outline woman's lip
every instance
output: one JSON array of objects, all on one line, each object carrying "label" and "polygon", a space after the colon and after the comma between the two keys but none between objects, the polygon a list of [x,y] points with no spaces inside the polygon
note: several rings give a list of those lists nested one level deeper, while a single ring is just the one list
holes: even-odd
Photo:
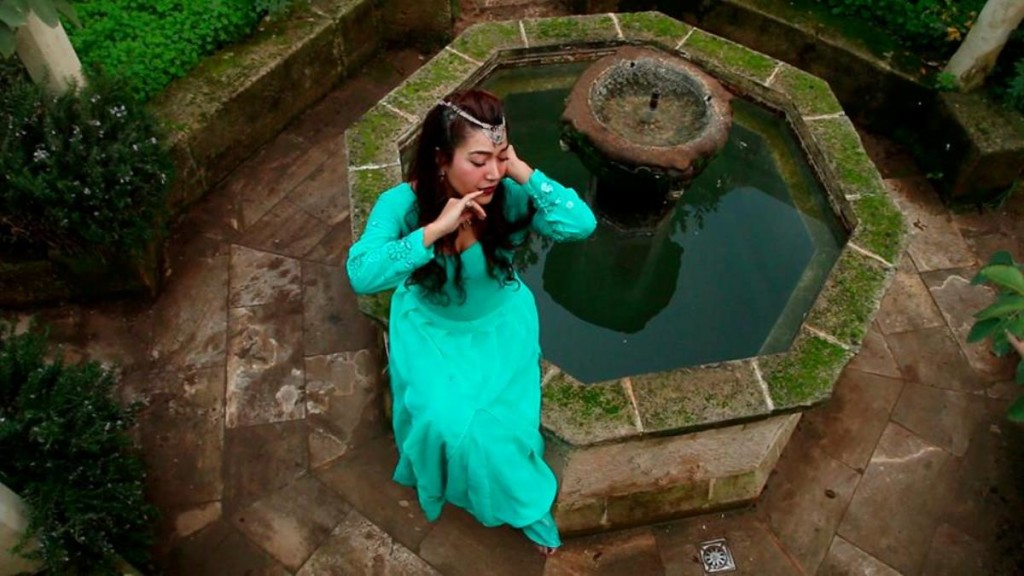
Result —
[{"label": "woman's lip", "polygon": [[495,186],[494,186],[486,188],[480,190],[485,194],[483,195],[488,195],[493,194],[496,188]]}]

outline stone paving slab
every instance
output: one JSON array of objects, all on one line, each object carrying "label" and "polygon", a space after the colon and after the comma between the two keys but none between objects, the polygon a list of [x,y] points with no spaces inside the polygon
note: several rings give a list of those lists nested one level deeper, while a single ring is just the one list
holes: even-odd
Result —
[{"label": "stone paving slab", "polygon": [[904,385],[903,392],[898,403],[892,413],[892,421],[912,431],[924,440],[949,452],[956,456],[963,456],[970,442],[973,430],[978,422],[987,417],[987,400],[984,396],[967,394],[962,392],[940,389],[909,382]]},{"label": "stone paving slab", "polygon": [[658,543],[651,528],[643,528],[587,537],[577,538],[567,542],[563,546],[556,554],[547,560],[543,572],[543,576],[632,576],[641,574],[645,576],[659,576],[669,574],[662,562],[659,552]]},{"label": "stone paving slab", "polygon": [[545,559],[524,536],[521,532],[507,526],[488,528],[482,526],[466,512],[449,504],[444,509],[441,516],[420,544],[418,555],[443,574],[451,576],[477,576],[484,574],[495,576],[538,576],[544,573]]},{"label": "stone paving slab", "polygon": [[966,391],[980,391],[986,388],[985,383],[980,380],[965,357],[962,350],[947,328],[937,327],[909,333],[891,335],[886,338],[905,380],[939,388]]},{"label": "stone paving slab", "polygon": [[958,463],[949,453],[921,439],[897,424],[890,424],[885,431],[837,532],[842,538],[902,573],[915,573],[927,554],[942,508],[950,498],[955,498],[951,479],[955,477]]},{"label": "stone paving slab", "polygon": [[704,576],[705,572],[699,560],[700,545],[705,542],[725,538],[736,565],[738,574],[757,574],[780,576],[801,574],[799,566],[790,559],[787,551],[755,511],[746,510],[732,513],[712,514],[653,528],[665,568],[665,576]]},{"label": "stone paving slab", "polygon": [[930,576],[958,576],[972,574],[986,574],[989,569],[984,560],[986,553],[984,545],[948,524],[942,524],[937,529],[930,545],[929,551],[924,563],[921,573]]},{"label": "stone paving slab", "polygon": [[920,271],[924,272],[933,270],[973,266],[976,262],[975,258],[954,223],[952,217],[943,205],[928,181],[923,178],[886,179],[885,184],[906,217],[910,237],[907,250]]},{"label": "stone paving slab", "polygon": [[846,369],[859,371],[897,379],[903,377],[894,359],[887,343],[876,322],[872,324],[866,335],[858,354],[852,358]]},{"label": "stone paving slab", "polygon": [[295,575],[298,576],[358,576],[371,574],[375,576],[440,576],[438,572],[402,545],[393,541],[389,535],[357,512],[353,510],[333,531],[330,538]]},{"label": "stone paving slab", "polygon": [[889,289],[883,298],[877,314],[877,323],[885,335],[944,325],[943,318],[930,293],[908,257],[904,257]]},{"label": "stone paving slab", "polygon": [[357,300],[343,268],[303,261],[301,268],[303,308],[303,348],[306,356],[313,356],[375,348],[378,342],[378,329],[372,322],[359,312]]},{"label": "stone paving slab", "polygon": [[245,307],[263,305],[272,303],[283,304],[297,304],[301,296],[301,263],[294,259],[264,251],[254,250],[238,245],[232,245],[231,250],[229,306],[234,307]]},{"label": "stone paving slab", "polygon": [[224,511],[229,514],[280,489],[304,474],[308,469],[307,431],[305,422],[288,422],[275,424],[239,428],[225,431],[224,484]]},{"label": "stone paving slab", "polygon": [[223,364],[225,360],[227,337],[227,298],[229,279],[229,260],[226,254],[192,262],[190,266],[178,269],[151,311],[151,324],[159,327],[150,346],[149,357],[165,366],[188,367],[203,367]]},{"label": "stone paving slab", "polygon": [[251,576],[290,576],[289,572],[259,548],[229,523],[221,520],[203,529],[174,548],[168,555],[166,561],[166,571],[170,574],[187,574],[191,576],[224,576],[230,574],[243,574]]},{"label": "stone paving slab", "polygon": [[818,576],[902,576],[897,571],[861,550],[841,537],[836,536],[821,569],[817,572]]}]

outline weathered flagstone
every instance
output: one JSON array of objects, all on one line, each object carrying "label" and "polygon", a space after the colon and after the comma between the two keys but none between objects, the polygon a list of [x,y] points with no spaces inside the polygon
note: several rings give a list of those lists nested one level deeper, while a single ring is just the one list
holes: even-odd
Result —
[{"label": "weathered flagstone", "polygon": [[981,392],[986,388],[986,384],[971,367],[962,350],[945,326],[895,334],[887,335],[887,341],[905,380],[945,389]]},{"label": "weathered flagstone", "polygon": [[775,576],[798,575],[798,568],[787,556],[783,543],[776,539],[765,524],[753,510],[732,513],[710,514],[652,528],[655,536],[667,576],[706,576],[702,564],[698,561],[701,543],[725,537],[739,574],[761,574]]},{"label": "weathered flagstone", "polygon": [[958,391],[945,390],[908,382],[905,386],[899,401],[892,413],[892,421],[898,423],[930,443],[946,450],[956,456],[963,456],[966,451],[977,423],[986,415],[987,410],[986,397],[979,395],[968,394]]},{"label": "weathered flagstone", "polygon": [[224,490],[223,508],[226,514],[231,514],[249,504],[266,496],[290,483],[308,470],[307,426],[302,421],[281,423],[246,427],[225,431],[225,445],[223,462]]},{"label": "weathered flagstone", "polygon": [[199,505],[190,509],[178,513],[174,520],[175,536],[179,538],[185,538],[208,526],[221,518],[221,503],[218,501]]},{"label": "weathered flagstone", "polygon": [[893,283],[882,300],[878,313],[878,323],[884,335],[926,328],[944,326],[945,322],[928,289],[914,268],[910,257],[904,257],[894,279]]},{"label": "weathered flagstone", "polygon": [[916,573],[927,552],[941,511],[948,499],[957,497],[952,489],[957,463],[949,453],[927,442],[896,424],[889,424],[884,433],[837,532],[842,538],[902,573]]},{"label": "weathered flagstone", "polygon": [[864,470],[904,387],[904,383],[900,380],[847,369],[836,384],[832,398],[826,403],[804,413],[801,425],[801,433],[814,440],[817,447],[833,458],[856,470]]},{"label": "weathered flagstone", "polygon": [[188,538],[175,548],[168,556],[166,563],[167,572],[173,574],[186,574],[198,576],[223,576],[227,574],[242,574],[254,576],[289,576],[290,572],[251,542],[225,520],[219,520]]},{"label": "weathered flagstone", "polygon": [[658,544],[651,528],[643,528],[575,539],[567,543],[553,556],[546,563],[543,572],[544,576],[628,576],[633,575],[658,576],[667,573],[659,555]]},{"label": "weathered flagstone", "polygon": [[303,336],[304,353],[307,357],[373,348],[378,346],[378,330],[369,319],[359,313],[357,301],[344,268],[327,266],[309,262],[302,262]]},{"label": "weathered flagstone", "polygon": [[330,537],[297,572],[295,576],[343,576],[369,574],[376,576],[440,576],[437,571],[402,545],[393,541],[391,537],[353,509],[334,530]]},{"label": "weathered flagstone", "polygon": [[301,341],[302,318],[296,309],[267,305],[242,308],[235,308],[230,311],[230,335],[227,362],[226,425],[229,428],[304,418],[306,412],[304,370]]},{"label": "weathered flagstone", "polygon": [[825,454],[811,437],[798,428],[788,445],[762,495],[758,508],[765,516],[772,531],[785,546],[793,560],[798,563],[805,574],[814,574],[825,557],[835,531],[857,487],[860,475],[845,465]]},{"label": "weathered flagstone", "polygon": [[267,304],[295,304],[301,296],[299,286],[301,275],[301,263],[294,259],[233,244],[231,251],[230,291],[229,302],[231,307],[257,306]]},{"label": "weathered flagstone", "polygon": [[336,460],[347,452],[349,447],[345,440],[339,438],[330,431],[310,423],[308,437],[309,465],[311,469],[316,469]]},{"label": "weathered flagstone", "polygon": [[894,378],[901,378],[901,374],[887,343],[878,326],[877,318],[868,331],[858,353],[851,360],[847,366],[847,370],[854,370]]},{"label": "weathered flagstone", "polygon": [[992,569],[999,563],[998,557],[993,557],[983,544],[960,531],[955,527],[944,522],[935,532],[921,572],[930,576],[958,576],[970,574],[991,574],[1000,572]]},{"label": "weathered flagstone", "polygon": [[248,228],[238,242],[249,247],[285,255],[294,258],[301,258],[311,251],[330,230],[330,225],[314,217],[286,198],[280,201],[258,221]]},{"label": "weathered flagstone", "polygon": [[338,224],[332,227],[330,231],[323,237],[319,243],[304,256],[304,261],[335,267],[343,267],[347,259],[348,250],[352,243],[352,232],[351,215]]},{"label": "weathered flagstone", "polygon": [[1016,364],[1016,357],[998,358],[991,351],[991,340],[968,344],[967,337],[974,322],[974,314],[994,302],[996,295],[995,291],[989,287],[980,285],[971,285],[970,281],[976,272],[973,268],[930,272],[921,275],[922,279],[937,304],[945,320],[972,367],[989,381],[1009,379],[1013,377]]},{"label": "weathered flagstone", "polygon": [[447,505],[438,520],[420,546],[419,556],[446,576],[478,576],[482,574],[497,576],[541,576],[545,562],[543,558],[525,536],[519,531],[506,526],[491,528],[482,527],[471,515],[456,507]]},{"label": "weathered flagstone", "polygon": [[899,572],[846,541],[842,538],[837,536],[834,540],[827,556],[818,574],[825,576],[857,575],[861,576],[901,576]]},{"label": "weathered flagstone", "polygon": [[221,467],[224,450],[224,366],[177,371],[135,373],[126,378],[121,393],[130,402],[141,402],[144,407],[139,417],[139,434],[148,471],[147,486],[152,499],[161,506],[176,506],[209,502],[221,498],[223,489]]},{"label": "weathered flagstone", "polygon": [[942,269],[968,267],[975,265],[976,261],[950,216],[941,204],[928,182],[922,179],[891,179],[885,181],[886,186],[891,192],[904,213],[908,223],[909,237],[908,252],[921,272]]},{"label": "weathered flagstone", "polygon": [[329,145],[324,147],[327,153],[325,161],[287,195],[287,199],[305,212],[328,226],[334,226],[348,217],[349,199],[345,191],[347,171],[347,159],[345,154],[343,135],[336,134]]},{"label": "weathered flagstone", "polygon": [[306,413],[310,420],[330,430],[349,447],[360,441],[376,437],[385,433],[379,395],[380,383],[377,373],[379,360],[375,354],[368,350],[321,356],[307,357],[305,361],[306,369]]},{"label": "weathered flagstone", "polygon": [[154,326],[161,326],[160,330],[155,333],[150,358],[161,362],[163,366],[190,367],[204,367],[223,363],[227,346],[227,321],[229,273],[229,259],[226,254],[208,259],[196,260],[171,277],[163,294],[154,307],[151,320]]},{"label": "weathered flagstone", "polygon": [[270,495],[235,514],[232,519],[234,526],[289,570],[297,571],[327,538],[350,510],[350,506],[313,477],[305,475]]}]

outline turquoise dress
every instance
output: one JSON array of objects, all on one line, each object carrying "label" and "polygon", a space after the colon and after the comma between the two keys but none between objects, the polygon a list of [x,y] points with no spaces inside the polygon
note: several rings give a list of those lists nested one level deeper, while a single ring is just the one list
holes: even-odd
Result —
[{"label": "turquoise dress", "polygon": [[[350,249],[347,269],[354,291],[364,294],[396,288],[391,301],[389,326],[391,384],[393,396],[393,425],[399,457],[393,480],[417,490],[420,505],[429,521],[438,518],[445,501],[464,508],[486,526],[506,524],[522,529],[534,542],[553,547],[561,544],[551,512],[557,489],[556,478],[543,459],[544,443],[540,430],[540,352],[538,316],[532,292],[520,281],[505,285],[487,273],[484,252],[478,241],[456,256],[442,256],[423,244],[423,228],[416,226],[415,194],[406,182],[384,192],[374,206],[362,236]],[[529,228],[556,241],[584,239],[597,225],[592,211],[575,193],[535,170],[525,186],[504,178],[507,216],[511,219],[523,218],[530,198],[538,209]],[[443,259],[449,274],[445,290],[451,297],[448,305],[427,297],[417,285],[406,285],[407,276],[436,257]],[[460,301],[452,282],[455,257],[461,257],[465,301]]]}]

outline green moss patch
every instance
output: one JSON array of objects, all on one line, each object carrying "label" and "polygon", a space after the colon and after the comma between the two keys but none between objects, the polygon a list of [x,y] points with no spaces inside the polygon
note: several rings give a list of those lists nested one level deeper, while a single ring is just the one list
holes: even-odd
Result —
[{"label": "green moss patch", "polygon": [[346,142],[349,158],[349,167],[390,164],[398,161],[397,142],[398,137],[411,127],[411,122],[381,105],[377,105],[365,114],[346,131]]},{"label": "green moss patch", "polygon": [[452,48],[463,54],[482,62],[486,60],[497,51],[503,49],[523,47],[522,36],[517,22],[498,22],[479,24],[471,27],[461,34],[452,44]]},{"label": "green moss patch", "polygon": [[872,195],[861,197],[852,204],[859,223],[851,240],[859,246],[879,256],[891,263],[895,263],[901,254],[906,234],[906,225],[902,214],[899,209],[888,195]]},{"label": "green moss patch", "polygon": [[637,40],[657,43],[668,49],[674,49],[679,43],[693,28],[686,24],[657,12],[640,12],[636,13],[625,13],[617,15],[620,27],[625,38],[629,40]]},{"label": "green moss patch", "polygon": [[600,14],[598,15],[551,18],[533,20],[529,19],[523,21],[529,47],[567,43],[613,41],[619,38],[613,21],[608,15]]},{"label": "green moss patch", "polygon": [[696,369],[682,369],[666,372],[633,377],[631,381],[644,432],[677,430],[752,416],[769,412],[751,366],[738,363]]},{"label": "green moss patch", "polygon": [[850,120],[844,116],[808,121],[808,129],[824,155],[824,160],[833,171],[839,185],[845,195],[861,195],[884,194],[885,190],[877,169],[866,153],[860,138]]},{"label": "green moss patch", "polygon": [[885,282],[889,272],[883,264],[851,249],[847,248],[831,272],[823,289],[807,317],[808,324],[852,346],[859,346],[865,334],[872,315],[876,311],[885,286]]},{"label": "green moss patch", "polygon": [[789,352],[782,354],[758,359],[762,375],[767,384],[776,409],[780,410],[802,406],[808,406],[830,397],[833,386],[841,371],[852,354],[843,348],[818,337],[802,334],[795,341]]},{"label": "green moss patch", "polygon": [[564,374],[559,374],[543,387],[543,424],[556,435],[572,444],[583,445],[634,435],[638,433],[633,421],[631,402],[619,381],[585,385]]},{"label": "green moss patch", "polygon": [[714,35],[709,34],[698,29],[694,31],[687,40],[682,49],[687,53],[700,58],[708,60],[712,64],[724,69],[741,74],[765,83],[778,64],[776,60],[738,44]]},{"label": "green moss patch", "polygon": [[388,324],[391,300],[394,290],[388,290],[383,292],[370,295],[361,295],[357,297],[358,303],[358,307],[360,311],[386,327]]},{"label": "green moss patch", "polygon": [[355,171],[349,171],[349,188],[351,212],[353,223],[353,240],[357,240],[361,235],[365,227],[366,220],[374,204],[381,193],[401,182],[402,178],[401,169],[397,166],[388,166],[390,167]]},{"label": "green moss patch", "polygon": [[443,50],[415,73],[396,90],[391,92],[384,101],[398,109],[418,118],[422,118],[440,99],[458,88],[478,66],[451,51]]},{"label": "green moss patch", "polygon": [[800,113],[807,116],[830,114],[842,112],[842,107],[826,81],[794,67],[784,64],[773,80],[772,85],[789,95]]}]

